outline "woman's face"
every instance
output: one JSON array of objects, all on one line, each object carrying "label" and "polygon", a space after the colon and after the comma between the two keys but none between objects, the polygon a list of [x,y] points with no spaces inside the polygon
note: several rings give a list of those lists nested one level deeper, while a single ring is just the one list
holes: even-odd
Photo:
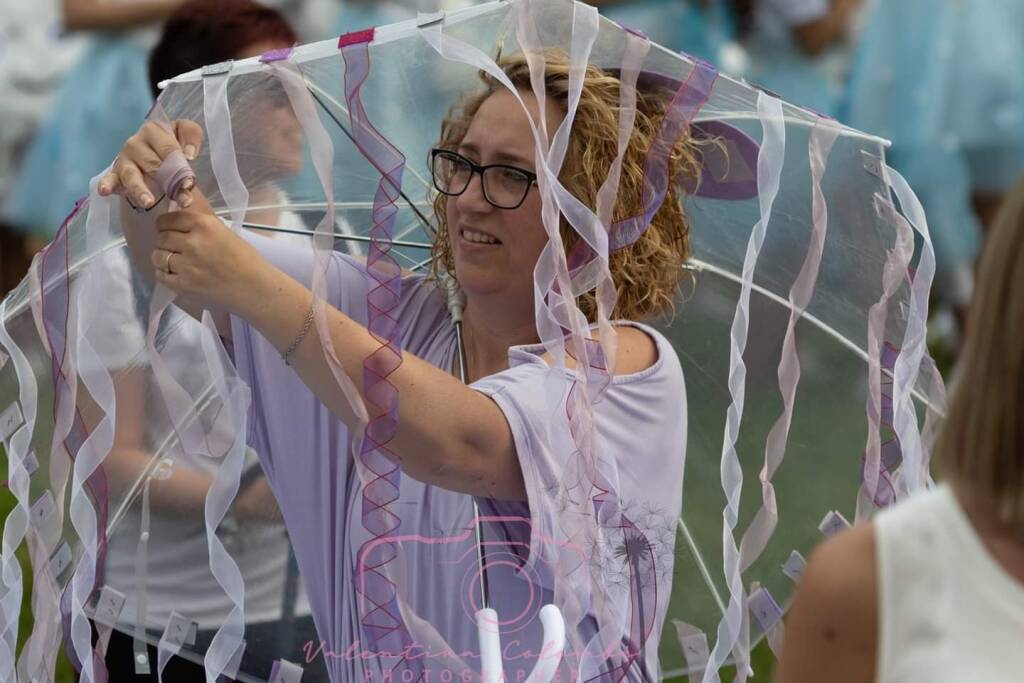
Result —
[{"label": "woman's face", "polygon": [[[487,202],[483,194],[480,174],[474,174],[464,194],[447,198],[447,227],[459,283],[467,297],[502,294],[528,298],[522,300],[532,302],[534,266],[548,239],[541,217],[542,202],[536,186],[531,186],[524,202],[517,209],[499,209]],[[533,133],[526,114],[515,96],[506,89],[492,95],[480,106],[462,142],[456,151],[479,165],[505,164],[536,173]],[[553,133],[562,119],[556,105],[548,102],[548,131]],[[538,103],[531,93],[520,93],[532,116],[537,121]]]},{"label": "woman's face", "polygon": [[[248,150],[258,161],[262,172],[274,179],[291,177],[302,171],[304,161],[303,156],[304,135],[300,124],[287,99],[282,92],[279,97],[271,101],[259,101],[252,104],[246,117],[252,124],[250,146],[254,149]],[[240,59],[261,55],[268,51],[291,47],[278,40],[264,40],[243,48],[235,58]]]},{"label": "woman's face", "polygon": [[287,178],[296,175],[302,171],[304,163],[303,153],[304,147],[304,131],[288,101],[278,104],[268,104],[260,111],[261,129],[259,133],[259,140],[264,158],[273,170],[275,177]]}]

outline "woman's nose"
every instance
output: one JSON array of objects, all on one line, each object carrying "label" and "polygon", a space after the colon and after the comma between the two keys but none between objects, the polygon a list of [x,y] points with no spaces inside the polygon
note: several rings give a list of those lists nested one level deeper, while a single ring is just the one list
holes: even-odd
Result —
[{"label": "woman's nose", "polygon": [[460,209],[464,211],[471,211],[480,213],[489,211],[492,207],[485,197],[483,189],[483,183],[482,174],[478,173],[473,173],[465,190],[462,194],[457,197]]}]

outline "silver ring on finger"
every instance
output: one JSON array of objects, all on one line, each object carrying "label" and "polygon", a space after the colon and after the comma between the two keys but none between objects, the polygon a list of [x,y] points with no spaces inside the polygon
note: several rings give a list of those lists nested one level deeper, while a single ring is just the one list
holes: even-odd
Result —
[{"label": "silver ring on finger", "polygon": [[163,270],[168,274],[174,274],[171,268],[171,257],[177,252],[171,252],[169,251],[165,260],[165,266]]}]

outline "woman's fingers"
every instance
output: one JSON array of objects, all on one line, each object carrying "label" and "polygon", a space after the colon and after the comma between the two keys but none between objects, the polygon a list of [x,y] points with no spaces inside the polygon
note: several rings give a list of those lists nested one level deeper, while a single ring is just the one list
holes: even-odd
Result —
[{"label": "woman's fingers", "polygon": [[177,195],[175,199],[181,208],[187,208],[191,206],[193,202],[193,190],[195,186],[195,181],[194,177],[187,177],[182,183]]},{"label": "woman's fingers", "polygon": [[175,136],[186,158],[190,161],[194,160],[197,156],[202,147],[204,136],[202,128],[196,122],[185,119],[179,119],[174,122],[174,130]]},{"label": "woman's fingers", "polygon": [[144,168],[149,172],[155,172],[169,155],[176,151],[183,151],[173,133],[166,130],[155,122],[150,121],[143,125],[135,136],[129,139],[129,143],[126,143],[126,149],[135,139],[143,145],[138,148],[141,159],[133,159],[137,163],[143,158],[156,163],[150,168]]},{"label": "woman's fingers", "polygon": [[[202,223],[199,219],[202,215],[192,211],[186,211],[169,212],[158,216],[156,220],[157,236],[159,240],[161,233],[174,233],[187,234],[202,231],[203,227]],[[163,239],[169,239],[168,236]]]},{"label": "woman's fingers", "polygon": [[164,272],[170,272],[170,262],[175,252],[171,250],[161,248],[153,249],[151,256],[151,264],[158,270]]},{"label": "woman's fingers", "polygon": [[175,252],[184,252],[188,247],[186,237],[189,233],[172,230],[158,230],[156,236],[155,243],[158,248],[164,249]]},{"label": "woman's fingers", "polygon": [[121,190],[122,185],[117,171],[113,169],[103,176],[98,184],[98,193],[102,196],[108,196]]},{"label": "woman's fingers", "polygon": [[[137,132],[125,142],[114,168],[100,180],[98,191],[104,197],[116,192],[123,194],[136,206],[148,209],[156,203],[152,188],[161,183],[160,174],[168,175],[165,166],[169,157],[179,152],[189,161],[196,159],[204,138],[202,129],[197,123],[187,120],[176,120],[171,128],[166,128],[154,121],[146,121]],[[173,199],[182,207],[190,207],[194,200],[193,192],[195,185],[194,174],[180,180],[180,174],[192,172],[186,168],[170,172],[169,177],[161,179],[164,183],[177,186]]]},{"label": "woman's fingers", "polygon": [[153,174],[160,166],[164,157],[159,149],[155,148],[151,140],[146,137],[141,130],[138,134],[134,135],[127,140],[122,149],[122,158],[131,162],[146,174]]},{"label": "woman's fingers", "polygon": [[145,124],[136,137],[146,149],[133,150],[133,156],[142,170],[153,175],[168,193],[173,193],[172,199],[185,208],[191,206],[193,201],[194,176],[187,166],[187,161],[194,159],[203,140],[202,128],[194,122],[186,120],[177,120],[170,129],[152,122]]},{"label": "woman's fingers", "polygon": [[115,166],[116,174],[119,178],[127,197],[138,207],[149,209],[155,203],[155,199],[145,181],[144,174],[134,162],[124,158],[120,158]]}]

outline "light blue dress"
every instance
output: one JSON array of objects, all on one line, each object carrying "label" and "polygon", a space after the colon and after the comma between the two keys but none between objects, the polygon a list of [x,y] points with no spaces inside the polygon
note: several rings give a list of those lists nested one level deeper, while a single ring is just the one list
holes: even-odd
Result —
[{"label": "light blue dress", "polygon": [[779,95],[782,99],[819,113],[835,117],[841,98],[843,73],[848,55],[845,45],[832,45],[818,56],[810,57],[800,49],[792,35],[792,28],[818,19],[828,13],[828,0],[759,0],[756,8],[754,26],[744,42],[749,61],[746,71],[741,75],[748,81]]},{"label": "light blue dress", "polygon": [[1019,0],[991,0],[969,3],[956,0],[877,0],[855,56],[843,118],[852,126],[892,140],[889,162],[906,176],[925,207],[938,261],[936,285],[941,293],[955,272],[972,263],[980,246],[979,223],[971,208],[971,193],[1003,193],[1024,170],[1024,82],[1019,73],[1024,64],[1024,3]]},{"label": "light blue dress", "polygon": [[340,4],[339,10],[332,29],[332,35],[340,35],[350,32],[397,22],[414,17],[416,13],[414,9],[392,2],[383,1],[359,2],[355,3],[343,0]]},{"label": "light blue dress", "polygon": [[1009,187],[1024,168],[1024,82],[1019,73],[1024,64],[1024,3],[1019,0],[990,0],[976,4],[953,0],[878,0],[857,52],[845,114],[852,125],[891,139],[897,146],[931,146],[937,143],[949,149],[963,151],[970,168],[972,185],[975,189],[1001,191]]},{"label": "light blue dress", "polygon": [[69,71],[53,100],[52,109],[38,130],[0,211],[5,221],[22,231],[51,236],[56,232],[79,198],[87,194],[90,180],[110,164],[127,138],[135,132],[151,107],[153,99],[148,82],[146,46],[130,35],[111,35],[98,36],[86,47],[76,65]]},{"label": "light blue dress", "polygon": [[732,37],[732,24],[723,1],[715,0],[706,6],[691,0],[637,0],[610,6],[603,10],[604,15],[628,28],[641,31],[654,42],[672,50],[684,52],[709,62],[718,64],[721,47]]}]

